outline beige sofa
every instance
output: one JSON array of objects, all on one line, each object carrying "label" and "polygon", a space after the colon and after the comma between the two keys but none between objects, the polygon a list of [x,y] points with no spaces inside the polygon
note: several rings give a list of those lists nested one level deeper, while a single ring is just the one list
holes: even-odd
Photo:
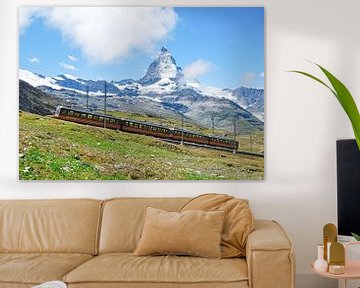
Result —
[{"label": "beige sofa", "polygon": [[282,228],[275,222],[267,220],[256,220],[255,230],[249,235],[246,258],[220,259],[211,259],[183,256],[150,256],[140,257],[132,255],[142,230],[145,207],[150,206],[171,211],[178,211],[189,199],[183,198],[117,198],[104,201],[90,199],[44,200],[0,200],[0,288],[9,287],[28,287],[51,280],[61,280],[67,283],[69,287],[78,288],[86,287],[153,288],[221,288],[239,288],[243,287],[262,288],[294,288],[294,258],[291,242]]}]

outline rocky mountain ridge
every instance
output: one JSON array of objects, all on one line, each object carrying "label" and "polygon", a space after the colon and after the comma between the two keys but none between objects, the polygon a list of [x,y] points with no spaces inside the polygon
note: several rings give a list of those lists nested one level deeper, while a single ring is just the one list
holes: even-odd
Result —
[{"label": "rocky mountain ridge", "polygon": [[263,130],[264,96],[264,89],[241,87],[233,90],[202,86],[196,79],[184,79],[182,68],[177,66],[175,58],[164,46],[158,56],[150,65],[145,75],[138,80],[128,79],[117,81],[100,81],[88,80],[67,74],[51,77],[36,74],[26,70],[19,69],[19,78],[37,88],[47,93],[64,99],[64,105],[70,105],[84,108],[87,90],[89,94],[89,103],[93,109],[102,109],[105,84],[107,92],[109,109],[157,115],[161,114],[165,117],[179,117],[183,115],[188,119],[199,123],[205,126],[211,125],[212,118],[216,119],[215,127],[232,130],[234,118],[246,123],[242,126],[257,130]]}]

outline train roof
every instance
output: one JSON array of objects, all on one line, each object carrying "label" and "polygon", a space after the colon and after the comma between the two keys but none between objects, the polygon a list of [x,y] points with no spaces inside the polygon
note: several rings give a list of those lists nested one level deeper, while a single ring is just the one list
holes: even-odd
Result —
[{"label": "train roof", "polygon": [[169,128],[169,127],[158,124],[141,121],[132,119],[125,118],[121,118],[108,114],[99,113],[92,111],[86,111],[86,110],[70,108],[70,107],[59,106],[60,110],[62,108],[75,111],[82,113],[85,113],[95,115],[101,117],[109,117],[109,116],[113,118],[125,121],[131,121],[131,122],[145,125],[158,127],[171,130],[174,131],[189,133],[196,134],[201,136],[214,138],[229,141],[234,141],[233,139],[225,137],[217,136],[212,136],[199,133],[189,130],[182,129],[182,130],[178,128]]}]

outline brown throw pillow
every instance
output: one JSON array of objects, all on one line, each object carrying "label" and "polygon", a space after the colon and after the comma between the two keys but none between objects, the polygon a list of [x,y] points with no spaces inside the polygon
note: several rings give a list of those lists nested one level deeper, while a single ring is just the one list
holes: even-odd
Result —
[{"label": "brown throw pillow", "polygon": [[246,256],[246,243],[248,234],[254,230],[254,218],[248,204],[248,200],[240,200],[228,195],[220,194],[203,194],[191,200],[182,207],[181,211],[196,210],[202,210],[213,211],[222,210],[226,212],[221,243],[222,251],[222,257],[224,258],[241,257]]},{"label": "brown throw pillow", "polygon": [[170,212],[150,207],[146,208],[145,220],[141,237],[133,254],[138,256],[151,255],[189,255],[210,258],[221,258],[221,235],[225,213],[224,211],[200,211]]}]

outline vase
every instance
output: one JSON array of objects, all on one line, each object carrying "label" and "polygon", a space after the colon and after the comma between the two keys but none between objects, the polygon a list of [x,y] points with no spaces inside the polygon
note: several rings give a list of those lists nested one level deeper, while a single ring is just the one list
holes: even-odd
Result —
[{"label": "vase", "polygon": [[328,266],[328,265],[327,261],[324,260],[324,245],[320,244],[319,246],[318,244],[318,257],[314,264],[314,269],[320,272],[327,272]]}]

